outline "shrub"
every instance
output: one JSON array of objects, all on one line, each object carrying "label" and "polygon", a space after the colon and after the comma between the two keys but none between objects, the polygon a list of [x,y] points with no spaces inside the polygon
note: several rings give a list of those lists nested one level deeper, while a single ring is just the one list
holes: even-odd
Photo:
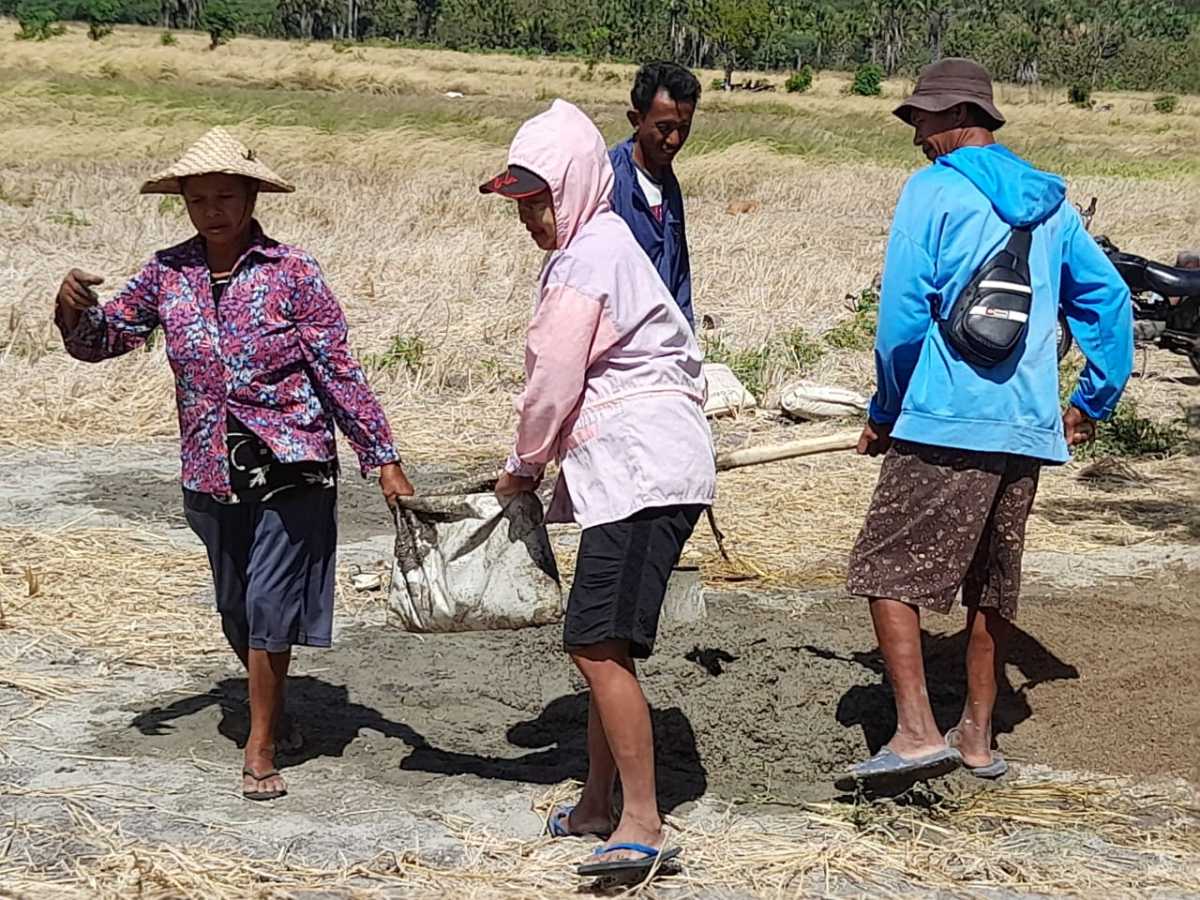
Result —
[{"label": "shrub", "polygon": [[163,46],[175,46],[178,42],[176,37],[171,31],[164,31],[160,36],[160,44]]},{"label": "shrub", "polygon": [[811,67],[806,65],[789,76],[785,83],[785,88],[788,93],[803,93],[808,91],[812,87],[814,73]]},{"label": "shrub", "polygon": [[854,79],[850,90],[852,94],[867,97],[881,96],[882,92],[882,84],[884,76],[884,71],[878,64],[866,63],[859,66],[854,75]]},{"label": "shrub", "polygon": [[[1135,401],[1126,396],[1119,403],[1113,415],[1108,421],[1097,423],[1095,441],[1073,449],[1075,459],[1091,459],[1103,457],[1125,457],[1129,458],[1166,456],[1183,449],[1188,437],[1185,424],[1178,421],[1159,422],[1139,415]],[[1075,351],[1059,365],[1059,387],[1060,405],[1065,409],[1077,384],[1080,362],[1079,354]]]},{"label": "shrub", "polygon": [[797,327],[783,335],[781,342],[792,366],[800,373],[804,373],[812,369],[824,356],[826,352],[825,346],[803,328]]},{"label": "shrub", "polygon": [[97,41],[112,33],[114,23],[118,20],[119,10],[116,0],[85,0],[82,10],[88,24],[88,35],[91,40]]},{"label": "shrub", "polygon": [[711,91],[724,91],[726,88],[726,84],[724,78],[714,78],[710,84]]},{"label": "shrub", "polygon": [[1121,401],[1111,419],[1097,424],[1096,441],[1075,450],[1076,458],[1089,458],[1112,456],[1133,458],[1144,457],[1165,457],[1181,449],[1186,442],[1187,436],[1185,428],[1179,422],[1158,422],[1139,415],[1134,401],[1127,398]]},{"label": "shrub", "polygon": [[58,13],[44,0],[27,0],[17,7],[16,14],[19,30],[16,36],[18,40],[31,40],[44,41],[64,33],[65,28],[58,23]]},{"label": "shrub", "polygon": [[729,346],[721,336],[712,337],[708,336],[703,337],[705,361],[727,365],[747,390],[759,400],[763,398],[768,385],[766,373],[772,354],[771,346],[766,344],[756,348],[734,348]]},{"label": "shrub", "polygon": [[824,340],[827,345],[837,350],[865,351],[873,349],[878,318],[879,296],[874,290],[868,289],[852,300],[850,307],[853,314],[851,318],[840,323],[825,333]]},{"label": "shrub", "polygon": [[1164,95],[1156,98],[1153,102],[1153,106],[1156,111],[1163,114],[1172,114],[1178,109],[1179,98],[1174,95]]},{"label": "shrub", "polygon": [[200,18],[201,27],[210,35],[210,49],[215,49],[236,37],[240,23],[237,10],[230,0],[210,0],[205,6]]},{"label": "shrub", "polygon": [[1092,106],[1091,87],[1082,83],[1074,83],[1068,87],[1068,96],[1069,102],[1078,107],[1083,108],[1089,108]]},{"label": "shrub", "polygon": [[398,335],[393,337],[387,348],[380,354],[369,354],[363,357],[363,362],[368,368],[385,371],[390,371],[402,368],[413,373],[421,369],[425,361],[426,346],[420,337],[407,337]]}]

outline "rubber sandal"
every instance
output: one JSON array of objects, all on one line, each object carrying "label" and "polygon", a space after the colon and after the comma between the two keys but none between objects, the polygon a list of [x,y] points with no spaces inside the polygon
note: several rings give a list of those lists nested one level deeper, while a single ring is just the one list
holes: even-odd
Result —
[{"label": "rubber sandal", "polygon": [[611,835],[611,828],[604,832],[572,832],[569,827],[569,817],[575,809],[575,805],[563,805],[555,808],[551,813],[547,821],[546,832],[553,838],[583,837],[594,836],[606,839]]},{"label": "rubber sandal", "polygon": [[835,781],[835,787],[840,790],[850,791],[859,787],[876,788],[910,780],[916,782],[946,775],[963,764],[958,750],[948,747],[922,757],[904,758],[886,746],[872,757],[852,767],[850,771]]},{"label": "rubber sandal", "polygon": [[599,856],[616,851],[629,851],[643,854],[643,859],[627,859],[582,864],[576,869],[579,875],[585,877],[609,877],[632,876],[644,877],[657,867],[680,856],[680,849],[660,850],[648,845],[637,843],[618,843],[599,847],[593,852],[592,856]]},{"label": "rubber sandal", "polygon": [[[243,797],[248,800],[255,801],[268,801],[278,799],[287,795],[287,788],[274,791],[243,791]],[[243,767],[243,777],[248,777],[260,782],[268,778],[274,777],[280,774],[277,769],[273,769],[268,772],[260,774],[254,772],[248,767]]]},{"label": "rubber sandal", "polygon": [[[992,761],[988,765],[972,767],[963,762],[963,768],[972,776],[988,780],[996,780],[1007,774],[1008,765],[1004,757],[996,751],[991,751]],[[961,730],[956,726],[946,733],[945,738],[948,745],[957,749],[961,736]]]}]

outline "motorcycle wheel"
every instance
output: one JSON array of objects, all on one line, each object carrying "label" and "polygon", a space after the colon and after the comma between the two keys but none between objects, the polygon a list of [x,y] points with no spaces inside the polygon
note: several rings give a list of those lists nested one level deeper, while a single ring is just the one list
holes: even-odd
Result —
[{"label": "motorcycle wheel", "polygon": [[[1073,342],[1073,338],[1066,318],[1064,314],[1060,313],[1058,319],[1056,329],[1057,358],[1060,364],[1070,351]],[[1193,365],[1195,366],[1200,361],[1193,357]]]}]

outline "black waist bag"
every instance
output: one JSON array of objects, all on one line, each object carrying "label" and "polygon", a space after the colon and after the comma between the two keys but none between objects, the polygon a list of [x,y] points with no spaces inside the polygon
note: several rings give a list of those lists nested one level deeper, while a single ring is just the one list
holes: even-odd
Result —
[{"label": "black waist bag", "polygon": [[994,367],[1009,358],[1021,342],[1027,330],[1033,297],[1028,262],[1032,233],[1030,228],[1014,228],[1006,246],[983,264],[955,302],[945,318],[940,318],[935,308],[934,315],[945,341],[966,360],[980,367]]}]

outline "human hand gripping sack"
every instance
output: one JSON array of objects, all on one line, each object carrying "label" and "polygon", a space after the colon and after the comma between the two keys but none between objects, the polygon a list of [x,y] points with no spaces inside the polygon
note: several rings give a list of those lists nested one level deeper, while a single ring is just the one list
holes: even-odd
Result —
[{"label": "human hand gripping sack", "polygon": [[388,506],[394,510],[397,506],[400,498],[414,495],[415,490],[400,464],[396,463],[390,463],[380,467],[380,487]]},{"label": "human hand gripping sack", "polygon": [[532,493],[536,491],[540,483],[540,479],[518,476],[506,471],[501,474],[495,486],[495,494],[502,500],[510,498],[520,493]]}]

